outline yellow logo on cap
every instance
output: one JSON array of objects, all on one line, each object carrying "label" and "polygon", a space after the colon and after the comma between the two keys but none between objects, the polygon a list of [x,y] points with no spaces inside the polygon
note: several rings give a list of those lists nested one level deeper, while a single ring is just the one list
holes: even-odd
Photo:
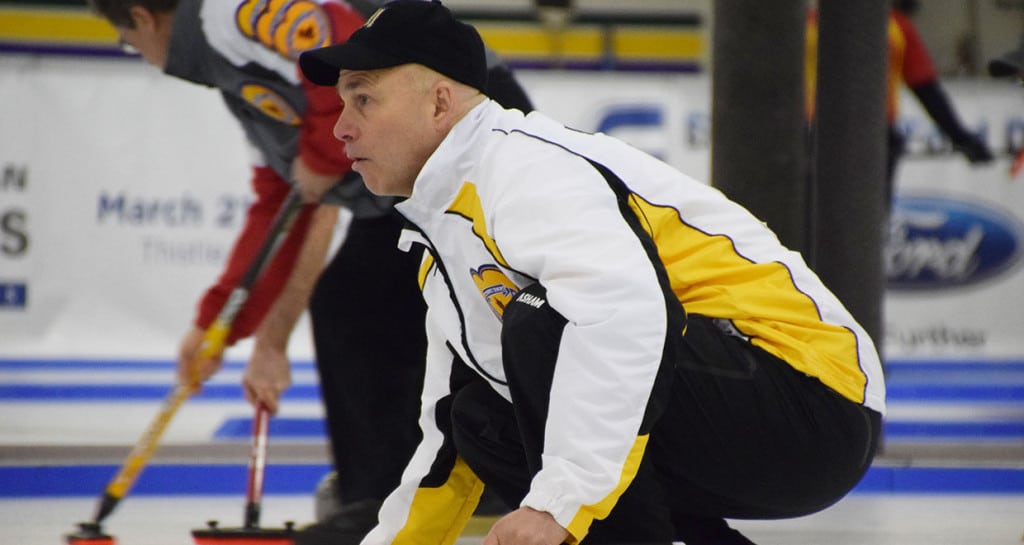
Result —
[{"label": "yellow logo on cap", "polygon": [[241,96],[249,103],[266,115],[278,121],[291,125],[299,125],[302,120],[294,108],[279,94],[262,85],[256,84],[244,84],[241,89]]}]

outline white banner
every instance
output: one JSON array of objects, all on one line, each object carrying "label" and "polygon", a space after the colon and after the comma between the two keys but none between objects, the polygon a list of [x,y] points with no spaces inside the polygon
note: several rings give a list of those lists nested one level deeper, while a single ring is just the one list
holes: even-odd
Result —
[{"label": "white banner", "polygon": [[[198,296],[219,272],[250,197],[248,157],[242,134],[214,91],[169,78],[136,60],[3,56],[0,65],[0,358],[171,358],[181,334],[188,328]],[[1024,180],[1008,180],[1008,142],[1018,148],[1024,141],[1024,93],[1004,82],[982,81],[946,86],[967,125],[984,130],[1001,157],[991,166],[974,168],[944,147],[911,97],[905,100],[905,122],[911,135],[911,156],[901,163],[888,261],[892,267],[886,305],[886,355],[891,358],[989,359],[1024,358],[1024,335],[1020,335],[1024,304],[1024,269],[1020,257],[1024,243]],[[710,83],[707,75],[523,71],[520,76],[539,109],[581,130],[608,132],[654,154],[699,179],[709,179]],[[291,355],[302,360],[312,356],[306,321],[293,337]],[[228,354],[244,355],[244,343]]]},{"label": "white banner", "polygon": [[1024,351],[1024,176],[1010,177],[1010,166],[1016,150],[1024,146],[1024,90],[1005,81],[956,81],[945,86],[964,124],[984,136],[998,158],[988,165],[972,166],[945,141],[910,93],[904,94],[901,124],[908,137],[908,154],[900,164],[897,179],[897,198],[890,221],[890,236],[886,251],[888,283],[885,311],[886,353],[889,358],[937,359],[1023,359]]},{"label": "white banner", "polygon": [[217,92],[170,78],[139,61],[2,56],[0,60],[0,160],[4,173],[0,188],[0,281],[7,295],[0,309],[0,350],[3,356],[77,357],[173,357],[179,337],[188,329],[199,294],[219,273],[250,197],[247,151],[239,125],[229,116]]}]

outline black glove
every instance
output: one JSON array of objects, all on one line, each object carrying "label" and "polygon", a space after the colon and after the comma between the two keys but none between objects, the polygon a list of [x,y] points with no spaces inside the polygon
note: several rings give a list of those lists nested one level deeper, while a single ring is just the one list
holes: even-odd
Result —
[{"label": "black glove", "polygon": [[972,164],[986,163],[993,160],[993,156],[986,144],[962,125],[944,91],[936,79],[910,88],[927,112],[942,132],[949,136],[955,149],[964,154]]},{"label": "black glove", "polygon": [[972,134],[968,134],[954,142],[954,148],[961,153],[965,155],[969,162],[973,164],[982,164],[991,162],[994,158],[993,154],[986,144],[979,138]]}]

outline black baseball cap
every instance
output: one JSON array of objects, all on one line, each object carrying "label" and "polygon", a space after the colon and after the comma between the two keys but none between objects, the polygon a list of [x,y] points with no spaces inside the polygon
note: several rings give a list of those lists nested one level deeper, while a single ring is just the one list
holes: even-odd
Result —
[{"label": "black baseball cap", "polygon": [[1024,74],[1024,38],[1022,38],[1020,43],[1016,49],[1007,52],[989,62],[988,69],[991,76],[996,77],[1000,77],[1015,76]]},{"label": "black baseball cap", "polygon": [[449,10],[438,1],[408,0],[396,0],[386,4],[367,19],[366,23],[352,34],[345,43],[308,51],[300,56],[299,63],[304,76],[316,85],[336,86],[340,70],[373,70],[413,63],[423,65],[450,78],[484,92],[487,82],[487,71],[483,42],[475,28],[455,19]]}]

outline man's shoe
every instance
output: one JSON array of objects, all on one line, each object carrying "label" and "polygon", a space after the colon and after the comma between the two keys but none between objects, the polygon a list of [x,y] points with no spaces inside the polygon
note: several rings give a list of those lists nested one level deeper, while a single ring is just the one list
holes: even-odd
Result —
[{"label": "man's shoe", "polygon": [[342,506],[340,499],[340,494],[337,483],[338,477],[337,472],[332,470],[321,478],[316,487],[314,495],[314,517],[317,522],[321,522],[326,520],[341,510]]},{"label": "man's shoe", "polygon": [[294,545],[358,545],[362,540],[377,524],[378,520],[377,516],[382,500],[368,499],[360,501],[341,505],[339,510],[323,520],[300,529],[294,534]]}]

